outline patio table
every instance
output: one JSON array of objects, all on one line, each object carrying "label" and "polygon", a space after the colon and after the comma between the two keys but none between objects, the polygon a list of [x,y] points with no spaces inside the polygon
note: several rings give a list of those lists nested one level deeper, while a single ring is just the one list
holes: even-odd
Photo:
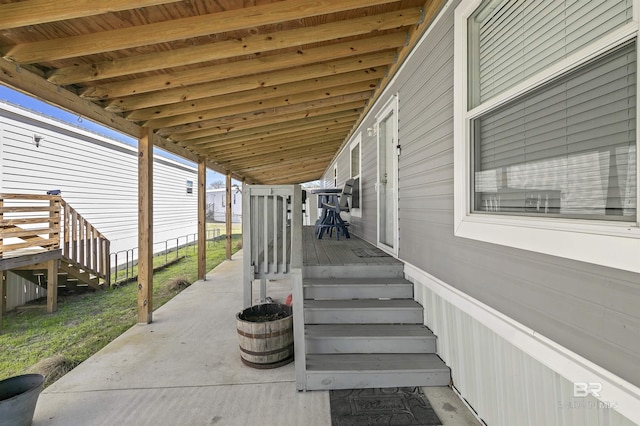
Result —
[{"label": "patio table", "polygon": [[343,189],[335,188],[323,188],[325,189],[314,190],[310,192],[318,196],[318,203],[322,208],[322,213],[316,224],[316,237],[321,240],[325,230],[330,236],[334,227],[336,231],[336,238],[339,239],[340,231],[344,234],[346,238],[350,238],[345,222],[342,219],[337,208],[332,208],[329,206],[338,206],[340,195]]}]

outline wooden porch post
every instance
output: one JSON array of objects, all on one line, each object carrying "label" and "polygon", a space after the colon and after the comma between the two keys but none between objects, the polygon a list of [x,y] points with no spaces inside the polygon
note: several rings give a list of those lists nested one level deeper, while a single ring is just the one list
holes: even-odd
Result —
[{"label": "wooden porch post", "polygon": [[231,261],[232,255],[231,245],[232,223],[232,216],[231,212],[232,202],[231,179],[231,173],[229,170],[226,175],[226,239],[226,259]]},{"label": "wooden porch post", "polygon": [[206,221],[206,166],[205,159],[201,157],[198,164],[198,279],[206,280],[206,240],[207,236]]},{"label": "wooden porch post", "polygon": [[0,271],[0,335],[2,332],[2,318],[6,309],[6,275],[6,271],[2,270],[4,271]]},{"label": "wooden porch post", "polygon": [[47,312],[52,313],[57,311],[57,304],[58,282],[58,271],[59,261],[56,259],[47,262]]},{"label": "wooden porch post", "polygon": [[138,180],[139,215],[138,220],[139,233],[138,246],[138,324],[148,324],[152,322],[153,265],[153,183],[153,153],[152,130],[143,127],[138,144],[139,157]]}]

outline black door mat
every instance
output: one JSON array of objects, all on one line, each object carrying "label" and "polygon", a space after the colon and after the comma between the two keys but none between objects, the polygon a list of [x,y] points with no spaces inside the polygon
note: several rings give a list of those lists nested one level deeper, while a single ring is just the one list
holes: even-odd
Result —
[{"label": "black door mat", "polygon": [[364,389],[336,390],[330,391],[330,405],[332,426],[368,426],[372,425],[415,426],[430,426],[441,425],[442,423],[419,387],[404,387],[400,388],[386,388]]},{"label": "black door mat", "polygon": [[354,248],[352,250],[356,256],[363,258],[378,257],[389,257],[389,254],[388,254],[381,250],[377,248]]}]

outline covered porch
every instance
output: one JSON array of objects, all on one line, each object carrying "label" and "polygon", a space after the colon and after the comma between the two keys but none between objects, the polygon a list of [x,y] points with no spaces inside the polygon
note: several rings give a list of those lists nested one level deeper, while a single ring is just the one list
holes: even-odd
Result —
[{"label": "covered porch", "polygon": [[[48,388],[39,396],[33,426],[78,424],[89,425],[134,424],[212,424],[237,425],[264,424],[296,425],[331,425],[329,391],[295,392],[295,363],[272,370],[256,370],[241,363],[235,326],[235,313],[242,309],[242,250],[207,274],[207,281],[198,281],[154,312],[154,322],[146,327],[133,327],[95,355]],[[458,397],[447,386],[422,389],[444,425],[461,425],[478,424]],[[277,300],[283,300],[290,291],[290,281],[270,282],[270,294]],[[346,244],[358,243],[356,239]]]}]

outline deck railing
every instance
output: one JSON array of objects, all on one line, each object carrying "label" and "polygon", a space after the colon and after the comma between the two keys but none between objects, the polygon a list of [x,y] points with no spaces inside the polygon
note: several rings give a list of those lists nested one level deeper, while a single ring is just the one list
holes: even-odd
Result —
[{"label": "deck railing", "polygon": [[266,301],[268,279],[291,278],[293,301],[293,314],[297,388],[302,391],[305,387],[305,354],[302,273],[302,188],[298,185],[283,185],[271,186],[245,185],[243,193],[243,237],[244,281],[244,306],[248,307],[252,305],[253,284],[255,280],[260,280],[260,301]]},{"label": "deck railing", "polygon": [[63,256],[70,262],[105,281],[105,286],[109,288],[110,282],[110,241],[73,208],[62,199],[60,200],[61,208],[63,236],[63,241],[61,245]]},{"label": "deck railing", "polygon": [[65,260],[105,281],[107,287],[110,283],[110,241],[58,195],[8,194],[0,194],[0,257],[12,257],[29,254],[60,249]]}]

